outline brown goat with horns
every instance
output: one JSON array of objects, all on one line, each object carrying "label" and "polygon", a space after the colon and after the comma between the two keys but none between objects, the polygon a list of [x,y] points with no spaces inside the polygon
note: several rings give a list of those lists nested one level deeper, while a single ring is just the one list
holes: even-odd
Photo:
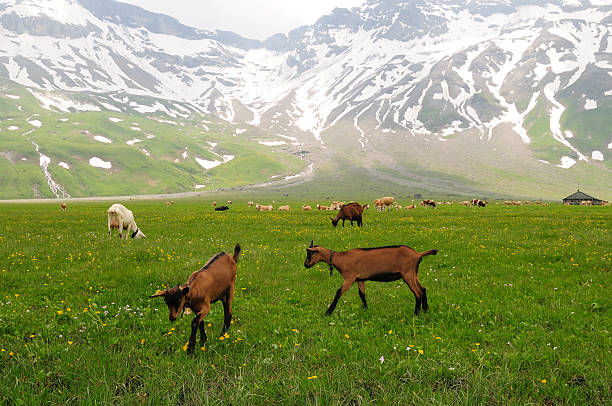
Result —
[{"label": "brown goat with horns", "polygon": [[341,295],[357,282],[364,310],[367,306],[365,291],[365,281],[371,281],[388,282],[403,279],[415,296],[416,302],[414,312],[416,316],[422,307],[423,311],[427,312],[428,306],[426,290],[418,279],[418,267],[423,257],[429,255],[436,255],[438,251],[434,249],[420,253],[409,247],[404,245],[373,248],[358,248],[342,252],[336,252],[326,248],[314,245],[312,240],[307,250],[307,255],[304,265],[307,269],[320,262],[325,262],[330,266],[330,276],[335,267],[344,279],[325,315],[331,315],[334,310]]},{"label": "brown goat with horns", "polygon": [[229,329],[232,317],[232,300],[233,300],[238,258],[240,251],[240,245],[236,244],[232,258],[224,252],[218,253],[207,262],[200,270],[193,272],[186,283],[154,294],[151,298],[163,296],[169,309],[169,318],[173,323],[186,307],[191,309],[196,316],[191,323],[192,329],[188,345],[187,352],[192,353],[195,347],[196,333],[199,328],[202,347],[207,340],[203,320],[210,310],[210,304],[220,300],[223,304],[224,310],[224,321],[221,336]]}]

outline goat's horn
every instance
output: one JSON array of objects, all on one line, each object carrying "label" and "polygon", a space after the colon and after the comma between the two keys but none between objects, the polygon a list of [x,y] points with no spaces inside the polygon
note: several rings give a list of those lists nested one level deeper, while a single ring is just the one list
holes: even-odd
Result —
[{"label": "goat's horn", "polygon": [[311,240],[310,243],[309,248],[312,248],[313,246],[313,240]]}]

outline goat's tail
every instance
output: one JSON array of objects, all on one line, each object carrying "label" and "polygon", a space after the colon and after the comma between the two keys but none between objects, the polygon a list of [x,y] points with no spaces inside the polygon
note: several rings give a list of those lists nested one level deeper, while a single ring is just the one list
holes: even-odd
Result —
[{"label": "goat's tail", "polygon": [[435,255],[439,252],[437,251],[439,250],[434,249],[430,250],[420,253],[421,258],[425,256],[431,255]]},{"label": "goat's tail", "polygon": [[241,248],[239,244],[237,243],[234,250],[233,258],[236,264],[237,262],[238,264],[238,259]]}]

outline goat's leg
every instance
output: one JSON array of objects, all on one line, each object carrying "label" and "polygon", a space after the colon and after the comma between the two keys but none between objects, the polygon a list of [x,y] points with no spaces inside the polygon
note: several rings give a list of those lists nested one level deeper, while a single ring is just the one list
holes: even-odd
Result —
[{"label": "goat's leg", "polygon": [[122,239],[123,237],[123,222],[120,220],[118,220],[118,224],[119,238]]},{"label": "goat's leg", "polygon": [[108,216],[108,236],[110,239],[111,233],[111,222],[110,213]]},{"label": "goat's leg", "polygon": [[[200,327],[200,323],[203,323],[203,319],[207,314],[210,308],[210,304],[204,305],[200,312],[198,313],[192,321],[191,326],[192,330],[190,336],[188,344],[187,353],[189,354],[193,353],[194,349],[195,349],[196,335],[197,332]],[[200,330],[203,331],[203,325]]]},{"label": "goat's leg", "polygon": [[410,272],[406,273],[402,273],[403,279],[413,293],[415,297],[415,307],[414,314],[417,316],[421,309],[422,299],[422,293],[416,281],[416,276],[414,272]]},{"label": "goat's leg", "polygon": [[428,304],[426,292],[426,288],[422,285],[418,279],[418,275],[416,281],[422,292],[422,309],[424,312],[428,312]]},{"label": "goat's leg", "polygon": [[223,305],[224,309],[224,322],[221,334],[222,335],[226,333],[230,326],[232,317],[232,312],[231,303],[233,299],[233,288],[230,288],[225,296],[222,300]]},{"label": "goat's leg", "polygon": [[334,298],[332,302],[327,310],[325,314],[328,316],[331,315],[335,308],[339,299],[343,293],[347,291],[351,286],[353,284],[354,280],[345,280],[342,286],[338,289]]},{"label": "goat's leg", "polygon": [[200,340],[202,348],[204,346],[206,341],[207,341],[207,336],[204,327],[204,321],[202,320],[200,320],[199,326],[200,336]]},{"label": "goat's leg", "polygon": [[367,309],[368,308],[366,300],[365,291],[365,285],[363,281],[359,281],[358,283],[359,293],[360,298],[362,302],[362,307],[363,309]]}]

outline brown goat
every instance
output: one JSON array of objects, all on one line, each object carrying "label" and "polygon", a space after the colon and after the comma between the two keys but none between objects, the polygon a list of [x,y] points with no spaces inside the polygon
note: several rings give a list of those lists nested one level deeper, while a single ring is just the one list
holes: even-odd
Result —
[{"label": "brown goat", "polygon": [[343,283],[337,292],[325,315],[330,315],[334,310],[341,295],[357,282],[364,310],[367,306],[364,281],[370,281],[388,282],[403,279],[415,296],[416,302],[414,312],[416,316],[422,308],[425,313],[428,309],[426,290],[418,279],[418,268],[422,258],[428,255],[436,255],[438,251],[434,249],[420,253],[409,247],[403,245],[374,248],[358,248],[342,252],[336,252],[320,246],[313,246],[313,240],[307,249],[307,256],[304,264],[305,268],[309,268],[320,262],[326,262],[330,268],[330,275],[335,267],[343,278]]},{"label": "brown goat", "polygon": [[192,353],[195,347],[196,333],[199,327],[201,343],[202,347],[207,339],[203,320],[210,310],[210,304],[221,300],[224,310],[224,321],[221,336],[229,329],[232,317],[232,299],[233,301],[238,258],[241,249],[239,244],[236,244],[232,258],[224,252],[220,252],[209,260],[200,270],[193,272],[186,283],[154,294],[151,298],[163,296],[169,309],[169,318],[171,322],[175,321],[185,308],[191,309],[196,316],[191,323],[191,333],[188,345],[187,352]]},{"label": "brown goat", "polygon": [[329,218],[332,220],[332,224],[335,228],[340,220],[344,221],[343,222],[343,226],[344,228],[345,221],[348,220],[352,223],[350,224],[353,225],[353,221],[356,221],[358,226],[362,226],[362,217],[365,207],[355,202],[353,202],[342,206],[339,211],[335,218]]}]

